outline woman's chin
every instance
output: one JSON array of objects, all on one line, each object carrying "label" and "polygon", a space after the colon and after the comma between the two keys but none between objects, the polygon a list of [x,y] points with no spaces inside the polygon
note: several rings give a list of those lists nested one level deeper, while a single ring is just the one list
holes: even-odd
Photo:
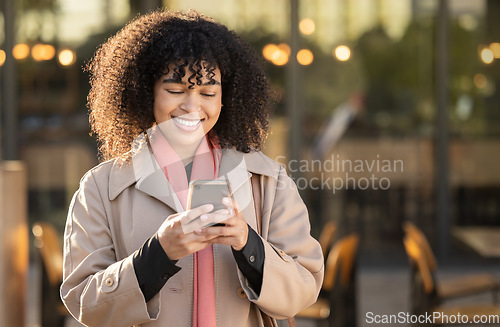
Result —
[{"label": "woman's chin", "polygon": [[199,131],[187,133],[178,133],[180,132],[172,133],[166,133],[165,138],[166,136],[167,140],[173,147],[178,146],[190,147],[193,146],[198,146],[200,142],[205,135],[205,134],[201,128]]}]

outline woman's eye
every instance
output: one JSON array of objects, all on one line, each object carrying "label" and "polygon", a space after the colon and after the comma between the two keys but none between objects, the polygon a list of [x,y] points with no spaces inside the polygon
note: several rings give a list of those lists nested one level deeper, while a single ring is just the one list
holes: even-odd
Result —
[{"label": "woman's eye", "polygon": [[182,94],[183,92],[184,91],[169,90],[167,90],[168,93],[173,94]]},{"label": "woman's eye", "polygon": [[202,93],[200,94],[206,97],[213,97],[216,95],[212,93]]}]

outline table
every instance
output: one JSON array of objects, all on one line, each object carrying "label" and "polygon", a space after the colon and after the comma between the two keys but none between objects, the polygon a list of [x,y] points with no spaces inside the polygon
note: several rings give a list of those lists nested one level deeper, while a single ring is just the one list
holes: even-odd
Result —
[{"label": "table", "polygon": [[489,259],[500,259],[500,227],[478,226],[469,226],[467,227],[454,227],[451,231],[452,236],[476,252],[482,257]]}]

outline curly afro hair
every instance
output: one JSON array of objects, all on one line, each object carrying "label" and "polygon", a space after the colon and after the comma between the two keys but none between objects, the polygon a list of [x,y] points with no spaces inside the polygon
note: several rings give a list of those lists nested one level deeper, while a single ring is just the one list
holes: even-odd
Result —
[{"label": "curly afro hair", "polygon": [[203,73],[201,67],[218,67],[221,73],[222,95],[223,107],[219,118],[213,129],[218,137],[221,148],[234,148],[243,152],[249,152],[253,149],[259,150],[267,134],[270,102],[270,85],[261,65],[261,60],[247,43],[226,27],[194,11],[184,13],[165,11],[156,11],[137,18],[128,24],[101,46],[86,68],[90,75],[91,88],[88,97],[91,130],[98,140],[101,159],[106,160],[120,156],[128,152],[135,138],[155,124],[153,112],[153,92],[154,84],[173,64],[174,70],[181,79],[188,70],[190,82],[199,84]]}]

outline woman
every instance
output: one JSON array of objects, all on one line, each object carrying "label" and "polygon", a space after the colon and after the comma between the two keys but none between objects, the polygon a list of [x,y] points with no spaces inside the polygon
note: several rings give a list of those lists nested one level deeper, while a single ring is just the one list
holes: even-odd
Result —
[{"label": "woman", "polygon": [[[101,155],[106,161],[89,171],[83,178],[70,206],[65,233],[64,281],[61,287],[61,296],[68,310],[81,322],[90,326],[263,326],[261,311],[277,319],[292,316],[316,300],[323,278],[323,258],[318,243],[311,237],[307,211],[294,184],[281,166],[259,152],[267,127],[269,95],[269,85],[254,53],[242,40],[224,26],[193,12],[187,14],[157,11],[138,18],[126,26],[99,49],[90,64],[91,90],[88,99],[91,126],[99,141]],[[188,182],[192,180],[226,178],[231,186],[231,196],[224,199],[225,209],[214,211],[211,203],[188,210]],[[259,176],[262,202],[260,235],[257,230],[257,217],[252,194],[251,177],[254,173]],[[186,225],[193,221],[222,224],[187,232]]]}]

